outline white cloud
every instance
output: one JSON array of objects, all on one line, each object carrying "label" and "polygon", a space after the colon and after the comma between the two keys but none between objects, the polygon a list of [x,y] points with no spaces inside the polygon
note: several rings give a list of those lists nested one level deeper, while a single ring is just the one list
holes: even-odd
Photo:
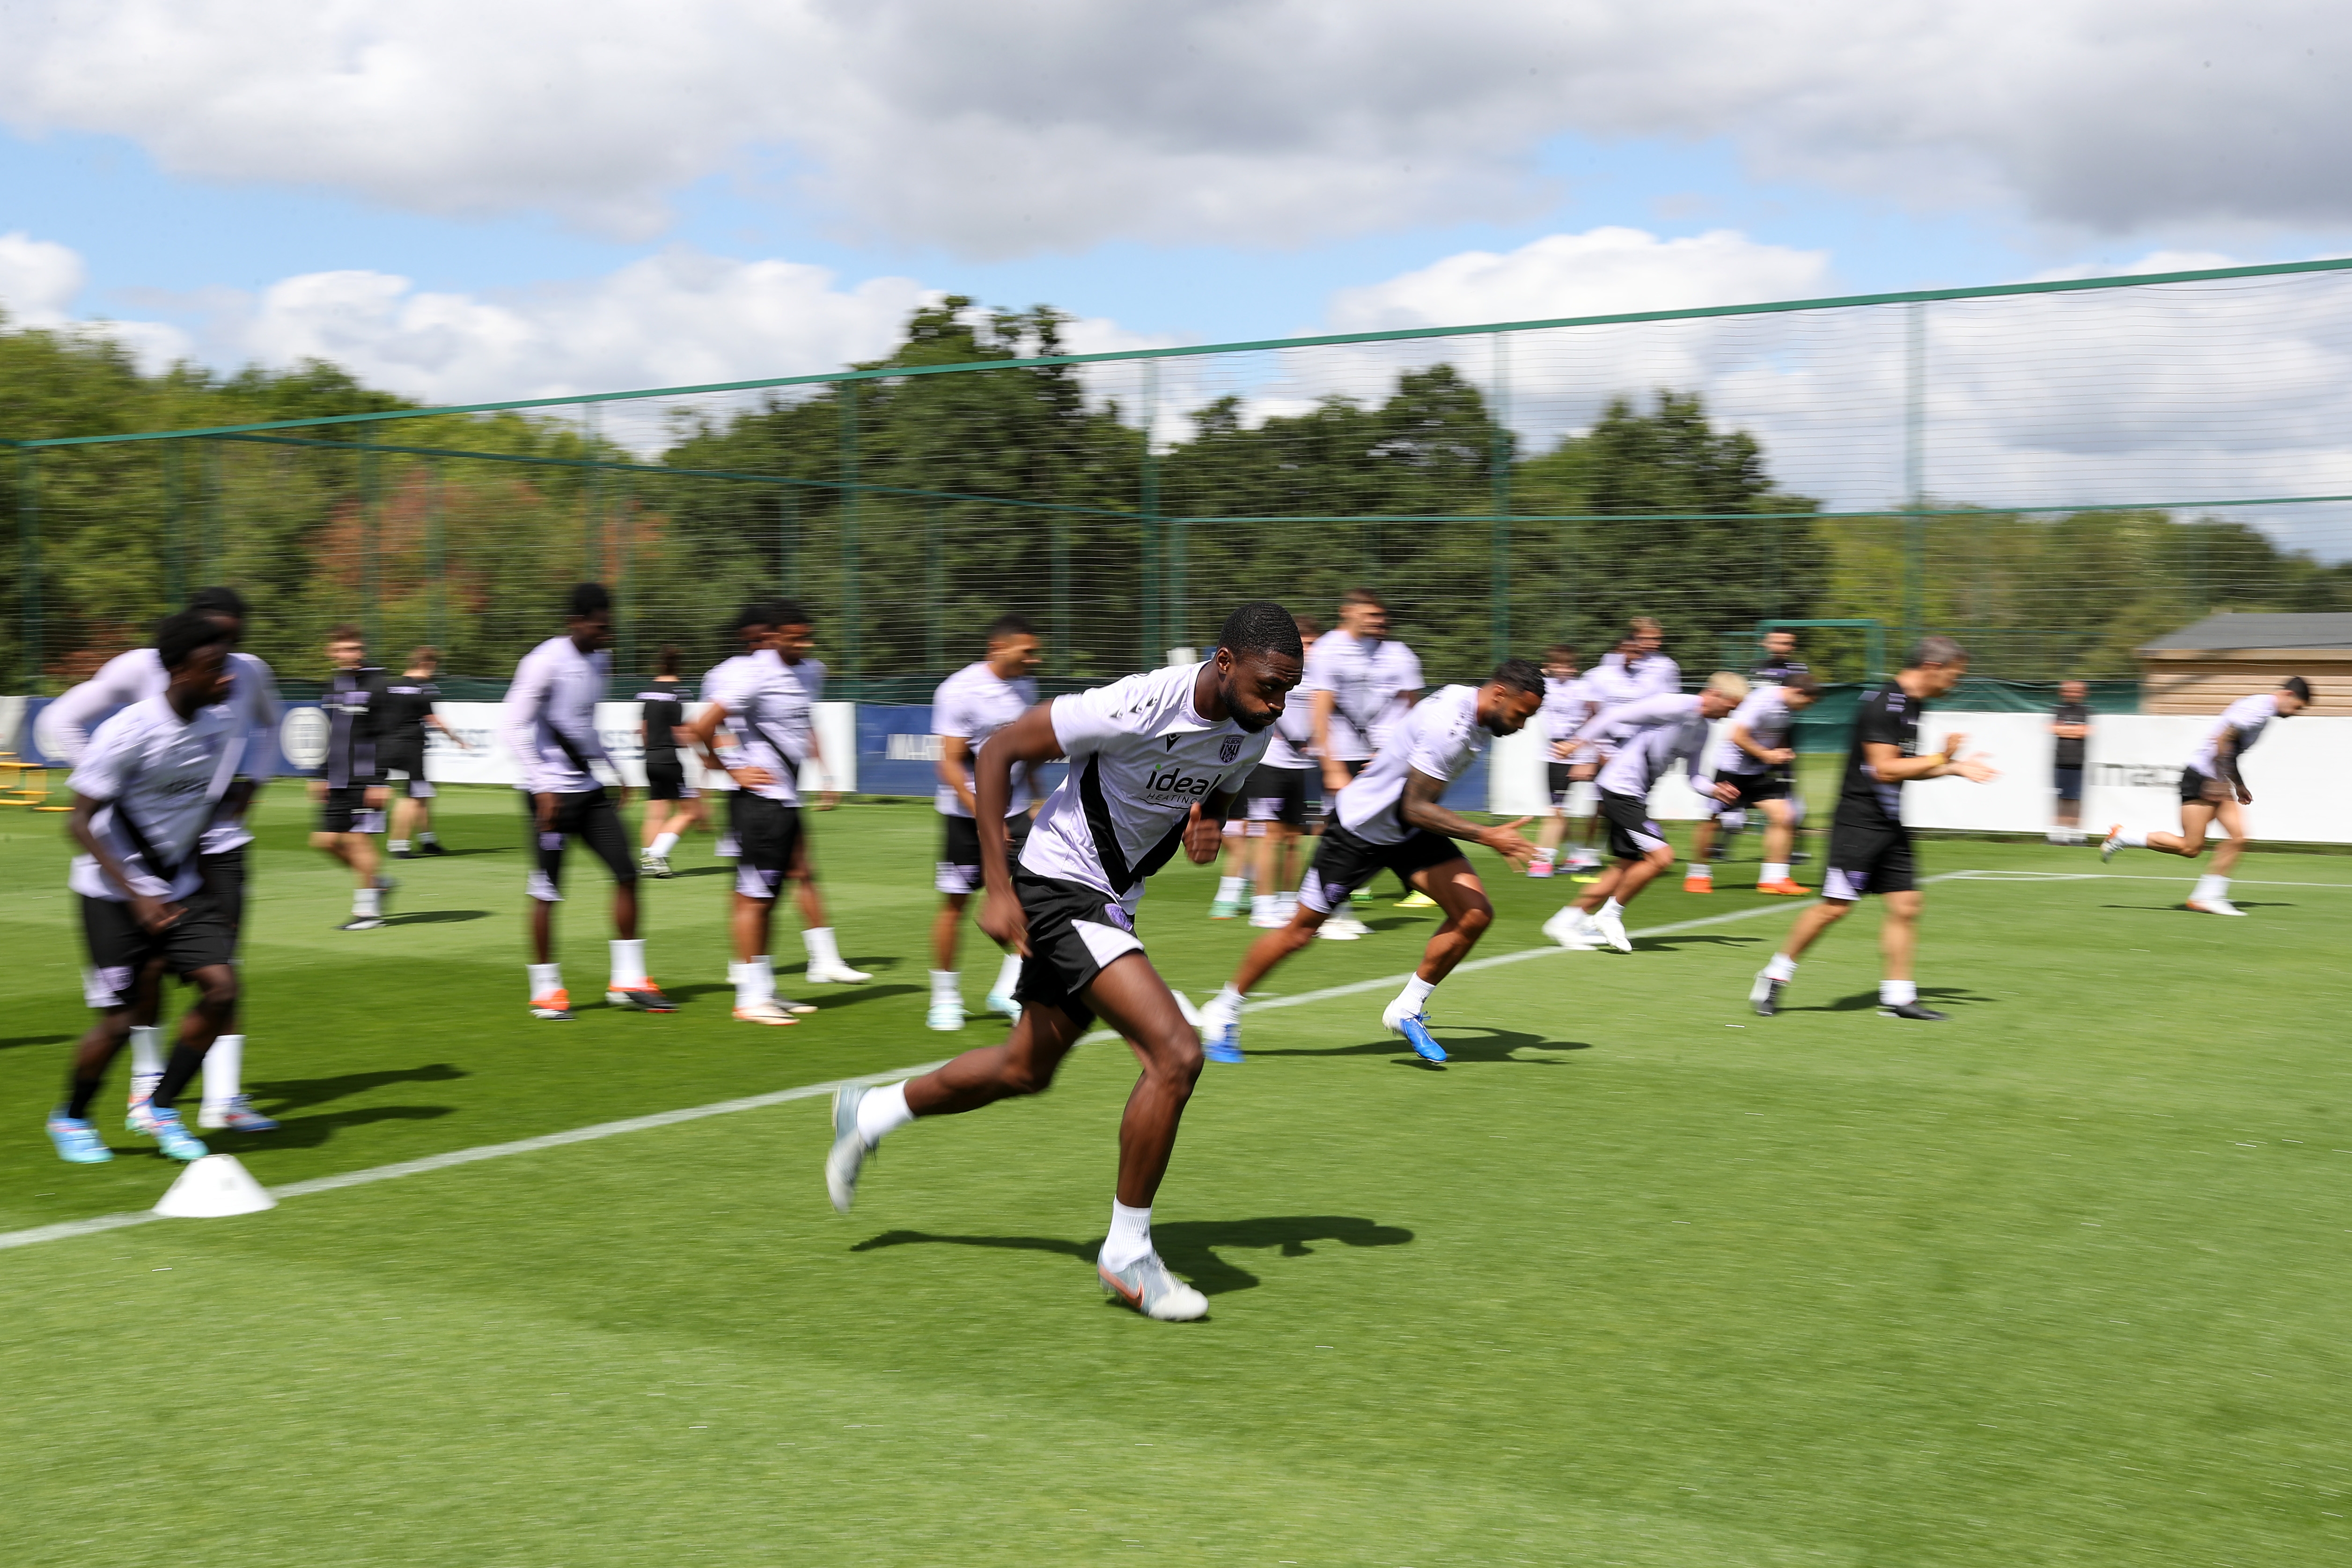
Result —
[{"label": "white cloud", "polygon": [[13,325],[45,326],[60,323],[86,282],[87,269],[79,255],[62,244],[35,239],[21,230],[0,236],[0,307]]},{"label": "white cloud", "polygon": [[1925,205],[1997,203],[2046,223],[2113,233],[2199,225],[2344,226],[2352,204],[2334,155],[2352,136],[2352,100],[2336,77],[2352,40],[2352,14],[2296,0],[1833,0],[1796,6],[1762,0],[1462,0],[1439,7],[1410,0],[1045,0],[983,6],[942,0],[88,0],[12,15],[0,68],[0,117],[22,131],[69,128],[132,137],[173,171],[213,178],[328,186],[410,209],[451,215],[537,211],[637,239],[661,232],[675,192],[758,154],[781,154],[825,207],[859,230],[992,257],[1088,246],[1109,238],[1284,245],[1449,219],[1523,216],[1549,198],[1535,160],[1550,137],[1728,139],[1758,171]]}]

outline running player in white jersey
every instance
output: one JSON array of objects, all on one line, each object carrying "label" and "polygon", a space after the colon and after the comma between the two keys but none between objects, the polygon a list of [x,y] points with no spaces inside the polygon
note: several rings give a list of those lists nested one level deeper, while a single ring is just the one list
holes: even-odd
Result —
[{"label": "running player in white jersey", "polygon": [[2287,677],[2274,691],[2237,699],[2208,726],[2179,781],[2180,833],[2138,832],[2114,826],[2101,845],[2102,860],[2109,860],[2123,847],[2143,847],[2193,859],[2203,853],[2210,826],[2218,820],[2227,837],[2215,853],[2212,871],[2200,876],[2185,906],[2192,911],[2228,916],[2243,915],[2228,899],[2230,875],[2249,841],[2242,808],[2254,800],[2242,774],[2242,759],[2273,720],[2284,720],[2303,711],[2311,700],[2309,684],[2303,677]]},{"label": "running player in white jersey", "polygon": [[668,857],[685,833],[705,820],[706,800],[699,787],[688,782],[679,751],[689,745],[679,679],[680,653],[675,647],[664,646],[657,656],[657,672],[652,683],[635,695],[640,706],[640,741],[647,781],[647,804],[642,826],[644,847],[639,868],[644,874],[660,880],[675,877]]},{"label": "running player in white jersey", "polygon": [[[1338,628],[1318,638],[1307,650],[1303,690],[1310,696],[1314,746],[1322,770],[1327,816],[1340,790],[1366,766],[1377,750],[1381,735],[1418,700],[1423,676],[1418,660],[1404,645],[1387,638],[1388,618],[1383,600],[1370,588],[1357,588],[1341,597]],[[1346,941],[1368,934],[1369,928],[1344,910],[1324,926],[1325,936]]]},{"label": "running player in white jersey", "polygon": [[1590,693],[1601,709],[1613,708],[1651,696],[1679,693],[1681,678],[1678,664],[1662,651],[1664,637],[1662,625],[1653,617],[1636,616],[1630,619],[1627,634],[1614,649],[1583,676]]},{"label": "running player in white jersey", "polygon": [[1625,952],[1633,950],[1622,921],[1624,907],[1655,877],[1671,868],[1675,856],[1664,832],[1649,816],[1648,796],[1678,760],[1689,773],[1694,792],[1728,800],[1737,786],[1703,784],[1696,775],[1710,723],[1729,714],[1749,692],[1746,679],[1724,670],[1710,677],[1701,693],[1656,695],[1601,711],[1578,734],[1579,741],[1601,745],[1609,754],[1597,777],[1601,817],[1609,824],[1609,847],[1615,863],[1544,924],[1544,933],[1566,948],[1589,950],[1606,945]]},{"label": "running player in white jersey", "polygon": [[[638,869],[618,812],[627,793],[602,743],[595,722],[595,706],[604,696],[610,670],[611,612],[609,594],[600,584],[577,584],[567,598],[567,632],[538,646],[521,658],[503,705],[501,721],[509,750],[521,769],[520,787],[534,860],[528,879],[530,1009],[536,1018],[562,1022],[574,1017],[553,952],[553,904],[562,900],[561,881],[567,841],[577,837],[604,862],[614,882],[607,1005],[631,1010],[665,1014],[677,1008],[646,974],[639,925]],[[599,763],[616,775],[611,794],[592,770]]]},{"label": "running player in white jersey", "polygon": [[1685,892],[1712,893],[1711,852],[1718,825],[1727,832],[1738,832],[1748,809],[1759,809],[1768,820],[1757,891],[1773,895],[1803,896],[1811,891],[1791,879],[1790,858],[1796,825],[1801,820],[1802,801],[1792,796],[1785,769],[1797,755],[1790,744],[1793,716],[1812,705],[1820,688],[1814,677],[1801,669],[1789,673],[1778,683],[1756,685],[1730,716],[1716,759],[1716,784],[1732,784],[1737,793],[1729,797],[1702,795],[1706,814],[1696,826]]},{"label": "running player in white jersey", "polygon": [[1906,782],[1953,775],[1983,784],[1998,776],[1989,764],[1958,757],[1964,736],[1948,734],[1939,753],[1918,755],[1918,723],[1929,701],[1951,690],[1966,674],[1969,653],[1952,638],[1931,635],[1917,644],[1893,681],[1864,694],[1858,709],[1839,800],[1832,820],[1822,902],[1801,912],[1787,941],[1755,979],[1748,998],[1758,1016],[1776,1016],[1780,996],[1809,946],[1865,896],[1878,894],[1885,900],[1881,946],[1885,967],[1880,991],[1880,1016],[1919,1021],[1942,1021],[1948,1016],[1919,1005],[1913,969],[1921,902],[1911,834],[1901,819],[1901,792]]},{"label": "running player in white jersey", "polygon": [[[198,896],[226,926],[234,944],[241,941],[252,834],[247,825],[253,800],[274,774],[280,710],[269,665],[252,654],[232,650],[227,704],[243,717],[234,778],[205,834],[199,861],[203,889]],[[108,711],[163,695],[171,679],[154,647],[121,654],[44,710],[43,720],[68,762],[79,763],[93,728]],[[241,1087],[244,1035],[223,1033],[205,1057],[199,1125],[205,1129],[253,1132],[274,1131],[279,1124],[255,1110]],[[164,1072],[159,1026],[163,963],[158,958],[138,978],[130,1040],[133,1056],[129,1108],[136,1116]],[[190,598],[189,611],[209,616],[228,631],[233,648],[243,634],[247,608],[236,590],[218,585],[199,590]]]},{"label": "running player in white jersey", "polygon": [[[1256,884],[1249,923],[1258,929],[1276,929],[1288,924],[1295,912],[1304,858],[1302,847],[1310,824],[1309,801],[1320,778],[1313,749],[1313,725],[1306,704],[1286,704],[1263,762],[1245,784]],[[1311,645],[1320,631],[1309,617],[1297,616],[1303,647]]]},{"label": "running player in white jersey", "polygon": [[105,1070],[129,1037],[139,976],[155,960],[196,987],[198,999],[183,1019],[161,1079],[128,1119],[130,1130],[153,1137],[165,1155],[186,1162],[208,1152],[180,1118],[175,1103],[235,1011],[238,982],[233,961],[235,942],[220,899],[204,896],[203,840],[228,795],[247,731],[247,715],[230,701],[232,635],[213,616],[187,610],[162,623],[153,649],[168,678],[164,692],[121,710],[91,734],[68,783],[73,796],[68,832],[79,847],[68,884],[78,899],[89,955],[85,1000],[100,1015],[75,1049],[64,1099],[47,1128],[60,1158],[74,1163],[100,1163],[113,1157],[90,1117]]},{"label": "running player in white jersey", "polygon": [[1434,987],[1467,956],[1493,919],[1493,907],[1460,845],[1473,842],[1495,850],[1515,867],[1526,865],[1535,849],[1517,830],[1527,819],[1495,826],[1475,826],[1441,805],[1444,794],[1495,737],[1517,733],[1543,703],[1545,679],[1538,668],[1526,659],[1509,659],[1481,686],[1449,685],[1415,707],[1365,770],[1341,791],[1289,924],[1255,941],[1228,984],[1202,1010],[1205,1048],[1212,1060],[1240,1062],[1239,1017],[1245,994],[1286,959],[1313,942],[1317,928],[1382,868],[1391,870],[1411,888],[1426,892],[1445,913],[1415,973],[1382,1014],[1382,1026],[1403,1037],[1418,1057],[1437,1064],[1447,1058],[1428,1029],[1428,1003]]},{"label": "running player in white jersey", "polygon": [[[956,962],[964,911],[971,895],[984,886],[979,843],[973,759],[990,737],[1035,704],[1039,639],[1026,617],[1010,613],[993,620],[986,630],[985,657],[956,672],[935,690],[931,712],[932,733],[940,742],[935,806],[942,820],[943,842],[936,865],[935,886],[943,898],[932,931],[933,959],[927,1026],[939,1031],[961,1030],[966,1020]],[[1016,857],[1027,838],[1035,786],[1029,769],[1017,773],[1000,826]],[[983,1003],[988,1011],[1017,1020],[1021,1005],[1013,996],[1020,974],[1020,954],[1008,950]]]},{"label": "running player in white jersey", "polygon": [[[775,653],[788,672],[801,685],[810,709],[804,735],[805,757],[825,778],[814,809],[828,813],[838,805],[839,792],[814,721],[814,707],[823,699],[827,666],[808,655],[814,639],[811,616],[793,600],[779,599],[772,607]],[[828,918],[814,868],[810,834],[803,830],[797,838],[789,876],[794,886],[806,960],[805,977],[812,984],[862,984],[873,979],[870,973],[856,970],[845,962],[839,950],[837,932]]]},{"label": "running player in white jersey", "polygon": [[[1567,835],[1578,785],[1589,784],[1598,769],[1598,754],[1577,742],[1575,736],[1594,713],[1598,702],[1580,673],[1576,650],[1565,644],[1554,644],[1547,652],[1543,670],[1546,691],[1538,720],[1545,745],[1547,786],[1549,806],[1538,834],[1535,858],[1528,867],[1528,875],[1540,879],[1552,876],[1559,847]],[[1591,858],[1589,848],[1581,845],[1572,853],[1571,868],[1577,868]]]},{"label": "running player in white jersey", "polygon": [[1202,1059],[1199,1037],[1134,934],[1134,911],[1148,879],[1181,847],[1195,865],[1213,862],[1227,804],[1257,763],[1302,668],[1303,652],[1292,616],[1276,604],[1253,601],[1228,616],[1213,657],[1203,664],[1171,667],[1039,705],[997,732],[978,756],[975,815],[983,821],[1007,816],[1015,769],[1067,758],[1070,769],[1046,802],[1016,863],[999,836],[981,837],[986,891],[982,929],[1025,955],[1018,995],[1024,1008],[1005,1044],[967,1052],[934,1072],[879,1089],[845,1088],[835,1093],[826,1183],[835,1207],[847,1211],[864,1161],[883,1136],[914,1119],[967,1112],[1006,1098],[1040,1093],[1096,1016],[1127,1040],[1144,1068],[1121,1119],[1118,1173],[1109,1234],[1097,1257],[1097,1278],[1121,1302],[1156,1320],[1195,1320],[1207,1312],[1206,1298],[1171,1275],[1152,1247],[1150,1215]]}]

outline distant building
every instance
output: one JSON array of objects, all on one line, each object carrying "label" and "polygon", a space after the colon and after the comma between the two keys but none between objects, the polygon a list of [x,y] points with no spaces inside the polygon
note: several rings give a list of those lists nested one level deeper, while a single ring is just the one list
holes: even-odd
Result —
[{"label": "distant building", "polygon": [[2213,616],[2137,648],[2142,669],[2142,711],[2154,714],[2213,713],[2238,697],[2270,690],[2286,675],[2302,675],[2311,685],[2315,715],[2352,716],[2352,614],[2222,614]]}]

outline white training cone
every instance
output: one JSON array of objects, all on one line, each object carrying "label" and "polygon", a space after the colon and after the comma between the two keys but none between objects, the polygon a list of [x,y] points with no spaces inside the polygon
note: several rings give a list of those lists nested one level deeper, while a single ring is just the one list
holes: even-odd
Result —
[{"label": "white training cone", "polygon": [[1197,1029],[1201,1027],[1202,1020],[1199,1011],[1181,992],[1171,992],[1181,1014],[1188,1024]]},{"label": "white training cone", "polygon": [[223,1153],[205,1156],[188,1164],[152,1211],[167,1217],[226,1217],[266,1211],[276,1206],[276,1201],[234,1156]]}]

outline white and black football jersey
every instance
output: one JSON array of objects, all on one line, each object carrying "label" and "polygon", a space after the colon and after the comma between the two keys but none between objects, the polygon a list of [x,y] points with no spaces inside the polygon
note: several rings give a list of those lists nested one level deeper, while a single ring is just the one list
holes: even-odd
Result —
[{"label": "white and black football jersey", "polygon": [[1358,837],[1375,844],[1399,843],[1414,830],[1404,824],[1398,809],[1408,776],[1414,771],[1451,784],[1482,752],[1489,737],[1476,719],[1478,687],[1450,684],[1416,705],[1365,769],[1337,795],[1336,808],[1339,824]]}]

